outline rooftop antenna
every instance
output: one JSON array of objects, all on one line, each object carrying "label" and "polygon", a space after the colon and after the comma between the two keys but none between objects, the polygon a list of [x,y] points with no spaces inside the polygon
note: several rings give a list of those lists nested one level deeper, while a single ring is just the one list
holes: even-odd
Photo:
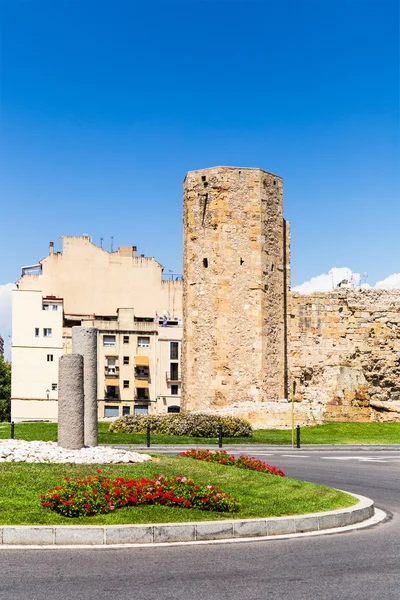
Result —
[{"label": "rooftop antenna", "polygon": [[111,236],[111,252],[113,252],[113,244],[114,236]]},{"label": "rooftop antenna", "polygon": [[100,240],[100,247],[103,248],[103,237],[101,237]]}]

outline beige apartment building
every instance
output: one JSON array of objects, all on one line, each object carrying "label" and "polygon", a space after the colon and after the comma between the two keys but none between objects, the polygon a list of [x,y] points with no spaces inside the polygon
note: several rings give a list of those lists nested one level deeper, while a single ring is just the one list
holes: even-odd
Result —
[{"label": "beige apartment building", "polygon": [[115,417],[128,414],[178,412],[180,408],[181,382],[180,366],[182,331],[182,283],[180,275],[172,275],[167,279],[163,279],[163,266],[153,258],[138,255],[134,246],[124,246],[112,253],[93,244],[88,236],[74,237],[63,237],[63,252],[54,252],[54,246],[51,242],[49,255],[36,264],[24,268],[13,294],[12,375],[12,417],[14,421],[29,420],[57,420],[58,360],[61,354],[71,352],[72,327],[81,325],[98,327],[98,395],[99,417]]}]

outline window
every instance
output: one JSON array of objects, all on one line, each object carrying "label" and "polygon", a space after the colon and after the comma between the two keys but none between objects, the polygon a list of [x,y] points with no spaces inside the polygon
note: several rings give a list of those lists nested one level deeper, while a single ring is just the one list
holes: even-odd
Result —
[{"label": "window", "polygon": [[124,356],[123,359],[123,364],[125,365],[129,365],[129,356]]},{"label": "window", "polygon": [[171,342],[170,345],[170,359],[178,360],[178,350],[179,346],[178,342]]},{"label": "window", "polygon": [[[123,342],[124,344],[128,344],[129,342],[129,335],[124,335],[123,338]],[[128,406],[127,408],[129,408]],[[128,412],[127,414],[129,414]]]},{"label": "window", "polygon": [[171,395],[178,395],[178,385],[171,385]]},{"label": "window", "polygon": [[119,415],[119,407],[117,406],[104,405],[104,417],[118,417]]},{"label": "window", "polygon": [[49,362],[53,362],[53,354],[47,354],[47,361]]},{"label": "window", "polygon": [[115,346],[116,344],[116,340],[115,335],[104,335],[103,338],[103,346]]},{"label": "window", "polygon": [[43,310],[49,310],[49,308],[50,308],[48,304],[44,304],[43,306]]},{"label": "window", "polygon": [[171,405],[173,406],[169,406],[167,410],[168,413],[179,413],[180,411],[180,407],[176,405]]},{"label": "window", "polygon": [[138,347],[150,347],[150,337],[140,336],[138,336]]},{"label": "window", "polygon": [[129,388],[129,380],[124,380],[123,383],[123,388],[125,389]]},{"label": "window", "polygon": [[122,409],[122,414],[125,415],[129,415],[130,413],[130,406],[123,406]]},{"label": "window", "polygon": [[148,399],[148,393],[147,389],[143,388],[137,388],[137,398],[140,399],[145,400],[143,399]]},{"label": "window", "polygon": [[56,391],[58,386],[57,387],[57,383],[52,383],[52,391]]},{"label": "window", "polygon": [[147,367],[136,367],[135,370],[135,377],[140,378],[138,379],[148,378],[149,376],[149,368]]},{"label": "window", "polygon": [[176,382],[179,378],[178,365],[178,363],[170,363],[170,374],[171,380],[175,380]]},{"label": "window", "polygon": [[134,408],[134,414],[148,414],[148,406],[144,405],[135,405]]},{"label": "window", "polygon": [[107,357],[107,366],[116,366],[116,358],[114,357]]},{"label": "window", "polygon": [[35,328],[35,337],[39,337],[39,328]]},{"label": "window", "polygon": [[52,337],[52,328],[44,328],[43,331],[43,336],[46,337]]},{"label": "window", "polygon": [[52,305],[52,309],[53,311],[57,311],[59,307],[57,306],[59,305]]},{"label": "window", "polygon": [[115,386],[107,386],[106,391],[106,397],[111,399],[113,398],[117,399],[118,397],[118,388]]}]

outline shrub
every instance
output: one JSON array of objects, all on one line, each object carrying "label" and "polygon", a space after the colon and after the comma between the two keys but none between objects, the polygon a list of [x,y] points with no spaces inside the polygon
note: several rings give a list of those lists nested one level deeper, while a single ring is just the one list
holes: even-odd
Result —
[{"label": "shrub", "polygon": [[228,455],[227,451],[222,451],[212,452],[208,450],[199,450],[194,449],[179,453],[178,456],[186,457],[209,462],[215,462],[219,464],[233,466],[237,468],[255,470],[260,472],[267,473],[284,477],[285,475],[283,471],[274,466],[271,466],[266,463],[255,458],[242,455],[237,459],[232,455]]},{"label": "shrub", "polygon": [[152,479],[143,478],[139,480],[120,478],[109,480],[101,475],[101,470],[97,470],[97,475],[88,477],[83,480],[79,478],[75,480],[65,477],[62,485],[56,486],[40,497],[43,506],[68,517],[92,516],[98,514],[105,514],[125,506],[135,506],[147,504],[170,506],[222,512],[236,512],[239,508],[236,499],[210,485],[206,486],[199,486],[189,479],[180,475],[170,480],[163,474],[157,475]]},{"label": "shrub", "polygon": [[250,423],[242,419],[235,417],[196,413],[177,413],[179,414],[155,415],[127,415],[119,418],[110,424],[109,432],[124,433],[145,433],[149,424],[150,429],[153,433],[181,436],[206,437],[218,437],[219,427],[222,424],[222,432],[224,437],[250,437],[254,434]]}]

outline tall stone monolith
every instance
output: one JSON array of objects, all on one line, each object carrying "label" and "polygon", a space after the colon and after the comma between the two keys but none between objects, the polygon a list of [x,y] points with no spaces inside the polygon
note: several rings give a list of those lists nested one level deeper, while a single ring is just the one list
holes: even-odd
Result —
[{"label": "tall stone monolith", "polygon": [[97,391],[97,328],[89,327],[74,326],[72,329],[72,350],[74,354],[82,354],[84,362],[84,440],[85,446],[98,446],[98,414]]},{"label": "tall stone monolith", "polygon": [[59,360],[59,381],[58,416],[58,445],[64,448],[71,449],[81,449],[84,445],[84,397],[83,374],[83,357],[79,354],[62,355]]}]

